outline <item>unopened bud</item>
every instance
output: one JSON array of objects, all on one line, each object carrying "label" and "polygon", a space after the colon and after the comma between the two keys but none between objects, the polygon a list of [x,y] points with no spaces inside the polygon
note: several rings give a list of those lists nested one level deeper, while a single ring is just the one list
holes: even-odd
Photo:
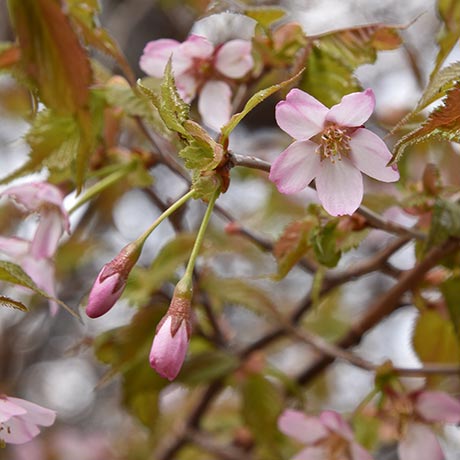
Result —
[{"label": "unopened bud", "polygon": [[174,295],[167,313],[163,318],[158,325],[151,349],[149,359],[151,367],[163,377],[171,381],[176,378],[182,366],[186,356],[191,334],[191,295],[188,293],[185,294],[176,288]]},{"label": "unopened bud", "polygon": [[93,286],[89,295],[88,304],[86,308],[86,313],[89,317],[94,318],[100,317],[112,308],[123,292],[130,272],[140,256],[141,251],[141,247],[137,242],[126,245],[114,259],[105,265],[100,272]]}]

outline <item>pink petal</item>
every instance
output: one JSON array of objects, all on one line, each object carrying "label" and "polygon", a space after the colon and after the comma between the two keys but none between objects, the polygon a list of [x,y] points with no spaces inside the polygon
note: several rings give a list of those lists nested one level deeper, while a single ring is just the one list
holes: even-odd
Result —
[{"label": "pink petal", "polygon": [[353,442],[351,443],[350,444],[350,448],[352,460],[372,460],[373,458],[369,452],[360,445],[354,442]]},{"label": "pink petal", "polygon": [[174,54],[173,59],[173,69],[176,75],[181,74],[191,69],[196,66],[200,66],[202,62],[210,60],[214,51],[214,47],[205,37],[191,34],[180,46]]},{"label": "pink petal", "polygon": [[[22,258],[22,266],[25,272],[30,276],[37,286],[49,295],[53,297],[57,297],[55,283],[55,270],[52,261],[48,259],[36,259],[30,256]],[[55,301],[49,300],[50,311],[53,317],[57,312],[59,307]]]},{"label": "pink petal", "polygon": [[[27,412],[25,409],[18,405],[13,401],[10,400],[13,398],[5,397],[0,397],[0,423],[6,422],[8,420],[12,417],[24,414]],[[1,434],[0,437],[1,439]]]},{"label": "pink petal", "polygon": [[198,110],[202,118],[204,124],[216,131],[220,131],[221,127],[229,121],[232,112],[231,99],[231,90],[227,83],[213,80],[206,83],[203,87],[200,93],[198,103]]},{"label": "pink petal", "polygon": [[179,46],[181,42],[171,39],[159,39],[147,43],[143,51],[139,64],[140,68],[148,75],[158,78],[162,78],[168,61],[173,53]]},{"label": "pink petal", "polygon": [[328,110],[323,104],[305,92],[298,89],[292,89],[287,95],[286,100],[278,103],[276,107],[275,115],[277,123],[281,129],[297,140],[308,139],[322,131]]},{"label": "pink petal", "polygon": [[416,410],[426,421],[431,422],[460,423],[460,401],[441,391],[423,391],[418,396],[416,400]]},{"label": "pink petal", "polygon": [[39,428],[34,424],[27,420],[26,416],[20,416],[10,420],[4,425],[4,429],[0,433],[0,439],[7,443],[14,444],[21,444],[25,443],[29,441],[40,433]]},{"label": "pink petal", "polygon": [[178,91],[181,98],[187,103],[189,103],[195,98],[199,83],[193,74],[184,73],[176,76],[175,81],[176,87]]},{"label": "pink petal", "polygon": [[171,331],[171,316],[168,316],[154,337],[151,349],[149,359],[151,367],[155,369],[161,376],[171,381],[176,378],[181,368],[186,356],[189,340],[185,321],[182,321],[179,328],[173,338]]},{"label": "pink petal", "polygon": [[359,128],[351,135],[350,146],[351,150],[350,155],[350,159],[355,166],[364,173],[373,178],[385,182],[393,182],[399,180],[399,173],[396,167],[388,167],[387,164],[390,160],[392,156],[383,140],[379,138],[376,134],[364,128]]},{"label": "pink petal", "polygon": [[321,166],[320,156],[316,152],[318,145],[306,140],[304,141],[298,141],[294,142],[276,158],[271,167],[270,172],[269,179],[274,182],[281,193],[290,194],[295,193],[307,187],[308,185],[315,177],[319,173]]},{"label": "pink petal", "polygon": [[30,250],[32,257],[37,259],[46,258],[50,258],[54,256],[64,229],[63,230],[62,216],[54,209],[45,209],[41,214],[39,223],[32,242]]},{"label": "pink petal", "polygon": [[105,265],[100,272],[90,292],[86,309],[86,314],[91,318],[97,318],[108,312],[114,305],[120,297],[125,287],[126,283],[120,283],[120,273],[115,273],[105,278],[101,282],[101,276],[105,269],[106,265]]},{"label": "pink petal", "polygon": [[300,411],[286,409],[278,419],[278,427],[280,431],[286,435],[291,437],[300,442],[308,444],[314,443],[329,435],[328,431],[318,417],[309,416]]},{"label": "pink petal", "polygon": [[406,434],[400,442],[398,448],[399,460],[443,460],[444,456],[438,440],[433,432],[429,428],[424,425],[416,423],[412,423],[408,425]]},{"label": "pink petal", "polygon": [[11,197],[18,205],[30,213],[35,212],[39,212],[51,205],[57,208],[60,212],[63,225],[68,233],[70,229],[68,214],[63,205],[63,195],[59,188],[46,182],[34,182],[36,183],[31,183],[10,187],[1,193],[0,196],[6,195]]},{"label": "pink petal", "polygon": [[231,40],[222,46],[217,53],[215,61],[215,66],[219,72],[230,78],[241,78],[253,67],[254,63],[251,53],[252,43],[246,40]]},{"label": "pink petal", "polygon": [[16,404],[21,407],[27,411],[27,416],[22,417],[27,419],[28,421],[34,424],[44,426],[50,426],[54,423],[56,416],[56,412],[47,408],[43,407],[39,405],[26,400],[12,397],[7,398],[12,402]]},{"label": "pink petal", "polygon": [[0,251],[7,255],[11,257],[22,257],[30,251],[30,242],[26,240],[19,238],[14,237],[8,238],[0,236]]},{"label": "pink petal", "polygon": [[362,125],[370,118],[375,106],[375,97],[373,92],[370,88],[362,92],[352,93],[344,96],[339,104],[333,106],[330,110],[327,116],[327,121],[334,123],[340,126],[353,127],[357,127]]},{"label": "pink petal", "polygon": [[324,426],[328,428],[331,431],[335,432],[344,438],[350,441],[352,440],[354,436],[352,431],[350,427],[340,414],[334,411],[326,410],[321,413],[319,417]]},{"label": "pink petal", "polygon": [[328,454],[324,447],[307,447],[301,451],[290,460],[324,460],[328,459]]},{"label": "pink petal", "polygon": [[354,213],[361,203],[363,195],[363,184],[361,172],[344,157],[340,160],[336,160],[333,164],[328,158],[321,162],[321,168],[316,178],[316,186],[319,199],[326,211],[333,216],[350,215]]}]

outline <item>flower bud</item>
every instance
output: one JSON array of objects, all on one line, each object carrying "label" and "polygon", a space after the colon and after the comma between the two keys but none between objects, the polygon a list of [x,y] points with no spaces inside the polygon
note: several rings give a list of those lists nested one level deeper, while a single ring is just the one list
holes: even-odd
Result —
[{"label": "flower bud", "polygon": [[93,286],[89,295],[88,304],[86,308],[86,313],[89,317],[94,318],[100,317],[112,308],[123,292],[130,272],[140,256],[142,246],[135,242],[126,245],[114,259],[105,265],[100,272]]},{"label": "flower bud", "polygon": [[176,378],[184,362],[187,351],[191,333],[191,321],[190,316],[191,296],[190,292],[185,294],[176,288],[172,301],[167,313],[163,318],[158,325],[151,349],[149,359],[151,367],[163,377],[171,381]]}]

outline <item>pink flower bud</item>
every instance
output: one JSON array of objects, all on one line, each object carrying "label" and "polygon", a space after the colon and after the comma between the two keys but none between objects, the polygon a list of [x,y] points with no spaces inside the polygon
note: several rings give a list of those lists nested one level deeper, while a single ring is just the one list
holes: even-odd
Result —
[{"label": "pink flower bud", "polygon": [[88,304],[86,308],[86,314],[93,319],[101,316],[109,311],[120,297],[124,290],[130,272],[140,256],[141,250],[141,246],[135,242],[127,245],[120,252],[112,261],[104,265],[97,278],[93,286],[89,295]]},{"label": "pink flower bud", "polygon": [[191,333],[190,308],[190,296],[175,293],[167,313],[159,323],[151,349],[149,358],[151,367],[163,377],[171,381],[176,378],[184,362],[187,351]]}]

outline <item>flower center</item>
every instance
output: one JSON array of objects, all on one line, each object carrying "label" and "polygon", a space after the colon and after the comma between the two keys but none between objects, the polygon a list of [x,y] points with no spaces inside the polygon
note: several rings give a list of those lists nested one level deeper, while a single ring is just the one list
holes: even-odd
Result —
[{"label": "flower center", "polygon": [[336,159],[340,161],[342,156],[348,156],[350,149],[349,143],[351,138],[347,133],[347,129],[341,128],[334,125],[331,125],[326,127],[320,135],[318,140],[319,146],[317,150],[321,157],[321,161],[328,157],[334,163]]},{"label": "flower center", "polygon": [[0,423],[0,448],[2,448],[6,447],[6,443],[4,439],[2,437],[2,431],[6,432],[9,434],[11,434],[11,428],[7,425],[3,423]]}]

